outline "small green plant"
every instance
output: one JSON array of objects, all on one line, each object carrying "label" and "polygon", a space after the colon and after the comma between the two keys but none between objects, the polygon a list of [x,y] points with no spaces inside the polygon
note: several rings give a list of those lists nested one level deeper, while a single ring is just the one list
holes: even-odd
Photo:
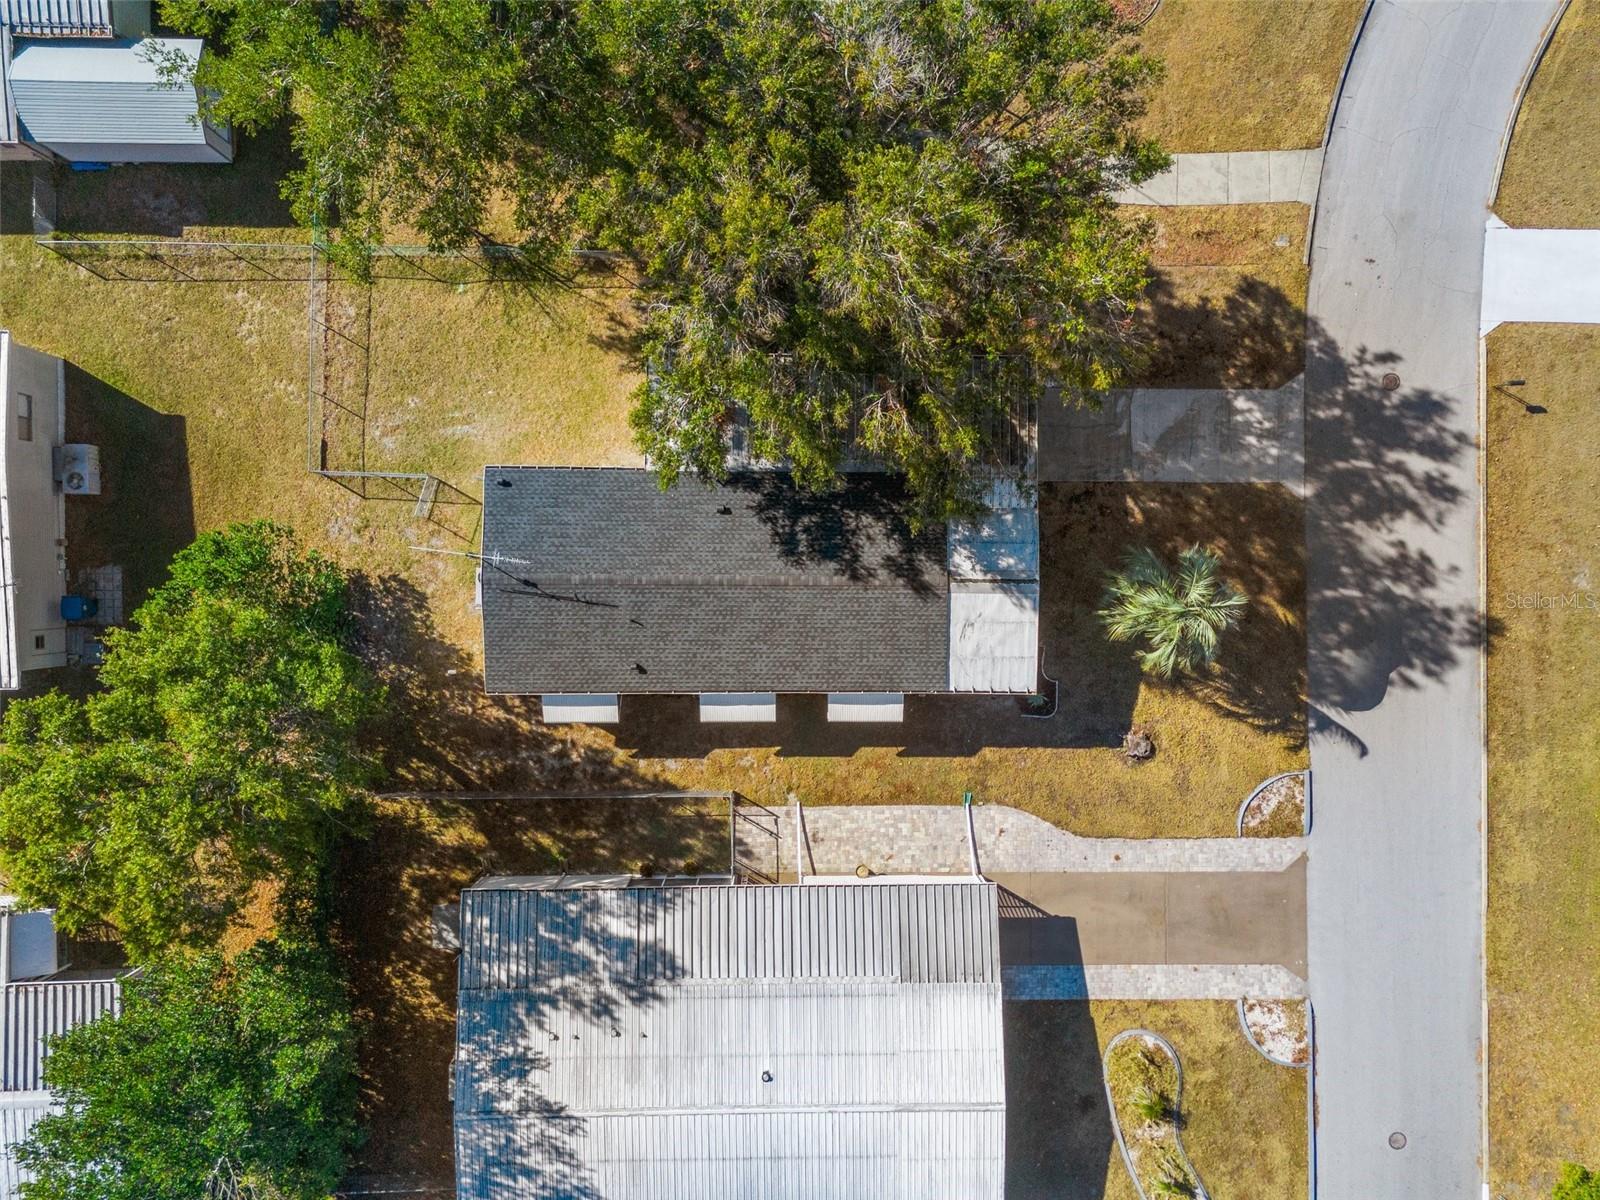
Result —
[{"label": "small green plant", "polygon": [[1247,598],[1220,579],[1221,557],[1205,547],[1193,546],[1178,555],[1176,570],[1170,570],[1158,555],[1146,546],[1129,550],[1121,570],[1110,574],[1100,614],[1110,639],[1117,642],[1144,640],[1148,647],[1137,656],[1143,670],[1162,679],[1201,670],[1216,659],[1221,634],[1238,623],[1248,607]]},{"label": "small green plant", "polygon": [[1131,1106],[1139,1116],[1150,1122],[1164,1122],[1170,1120],[1173,1107],[1169,1099],[1162,1091],[1147,1085],[1139,1088],[1132,1097]]},{"label": "small green plant", "polygon": [[1552,1200],[1600,1200],[1600,1175],[1574,1163],[1565,1163],[1552,1195]]},{"label": "small green plant", "polygon": [[1198,1185],[1188,1167],[1174,1151],[1168,1150],[1162,1157],[1158,1167],[1158,1173],[1152,1184],[1152,1190],[1159,1195],[1181,1197],[1195,1197],[1198,1193]]}]

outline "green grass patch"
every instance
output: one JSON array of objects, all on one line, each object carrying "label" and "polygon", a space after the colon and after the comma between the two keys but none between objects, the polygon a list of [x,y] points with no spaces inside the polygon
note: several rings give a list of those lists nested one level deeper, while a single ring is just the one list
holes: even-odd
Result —
[{"label": "green grass patch", "polygon": [[[1589,326],[1515,325],[1498,328],[1488,339],[1486,449],[1488,608],[1494,631],[1488,663],[1489,855],[1487,956],[1490,1010],[1489,1062],[1491,1191],[1513,1200],[1548,1197],[1563,1160],[1600,1163],[1600,1094],[1592,1080],[1600,1039],[1600,797],[1600,548],[1600,330]],[[1546,411],[1530,415],[1512,394]],[[1499,390],[1496,382],[1523,379],[1522,387]]]},{"label": "green grass patch", "polygon": [[1493,211],[1511,226],[1542,228],[1591,228],[1600,226],[1600,5],[1591,0],[1573,0],[1532,80],[1522,104],[1507,155]]}]

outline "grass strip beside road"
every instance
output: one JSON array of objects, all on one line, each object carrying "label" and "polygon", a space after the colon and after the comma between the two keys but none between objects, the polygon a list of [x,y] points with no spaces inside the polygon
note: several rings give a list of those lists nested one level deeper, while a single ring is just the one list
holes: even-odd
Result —
[{"label": "grass strip beside road", "polygon": [[1166,76],[1153,90],[1142,130],[1174,153],[1299,149],[1320,145],[1334,94],[1365,0],[1163,0],[1141,33],[1142,46],[1165,62]]},{"label": "grass strip beside road", "polygon": [[1517,1200],[1548,1198],[1563,1160],[1600,1165],[1600,1092],[1592,1078],[1600,1053],[1600,890],[1600,661],[1600,327],[1572,325],[1500,326],[1488,339],[1486,420],[1487,592],[1492,635],[1487,677],[1489,844],[1488,919],[1490,1183],[1494,1194]]},{"label": "grass strip beside road", "polygon": [[1534,228],[1600,228],[1600,1],[1572,0],[1524,96],[1508,151],[1494,207],[1495,213],[1510,226]]}]

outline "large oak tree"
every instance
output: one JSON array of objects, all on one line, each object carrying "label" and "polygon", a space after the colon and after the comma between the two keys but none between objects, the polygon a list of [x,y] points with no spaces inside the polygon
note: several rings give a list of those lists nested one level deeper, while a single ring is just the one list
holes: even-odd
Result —
[{"label": "large oak tree", "polygon": [[827,487],[848,454],[863,448],[907,474],[929,517],[973,504],[975,473],[1017,404],[1056,381],[1069,396],[1115,383],[1137,351],[1129,315],[1147,283],[1146,226],[1117,218],[1110,192],[1163,166],[1162,154],[1132,130],[1154,67],[1104,0],[434,0],[430,3],[165,0],[166,19],[214,40],[199,82],[217,90],[216,115],[255,128],[291,113],[304,166],[286,185],[301,219],[337,222],[348,253],[405,223],[442,248],[481,239],[497,200],[506,200],[529,262],[556,269],[576,246],[616,251],[639,273],[646,375],[632,419],[637,440],[669,482],[690,469],[713,478],[725,470],[731,425],[744,426],[757,457],[787,460],[807,485]]}]

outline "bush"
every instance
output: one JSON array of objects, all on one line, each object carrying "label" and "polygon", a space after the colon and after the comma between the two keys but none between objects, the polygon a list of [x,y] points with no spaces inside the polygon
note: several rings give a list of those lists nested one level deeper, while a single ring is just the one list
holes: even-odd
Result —
[{"label": "bush", "polygon": [[1565,1163],[1562,1169],[1561,1175],[1552,1194],[1552,1200],[1600,1200],[1600,1176],[1577,1164]]},{"label": "bush", "polygon": [[176,944],[201,945],[216,937],[265,880],[293,886],[315,878],[336,823],[350,820],[371,770],[355,739],[362,722],[376,711],[381,695],[345,643],[347,577],[333,562],[301,550],[290,531],[264,521],[204,535],[174,558],[170,579],[133,613],[133,627],[109,634],[100,691],[83,702],[56,693],[10,705],[0,728],[0,869],[24,905],[54,908],[58,925],[69,933],[103,920],[119,929],[133,955],[146,959]]},{"label": "bush", "polygon": [[22,1188],[24,1200],[197,1200],[215,1178],[231,1179],[259,1195],[304,1200],[327,1196],[340,1180],[355,1140],[354,1034],[344,984],[328,951],[310,943],[262,942],[229,963],[217,954],[166,957],[125,981],[122,1013],[73,1030],[52,1042],[43,1077],[61,1107],[38,1123],[18,1157],[34,1178]]}]

